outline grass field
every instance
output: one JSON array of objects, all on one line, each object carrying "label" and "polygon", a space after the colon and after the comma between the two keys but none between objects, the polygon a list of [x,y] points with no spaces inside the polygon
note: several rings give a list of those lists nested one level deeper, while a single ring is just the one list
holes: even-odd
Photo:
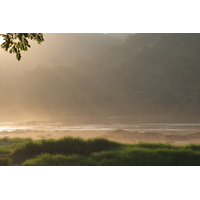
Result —
[{"label": "grass field", "polygon": [[156,143],[147,143],[127,144],[119,143],[100,138],[84,140],[80,138],[65,137],[57,140],[49,139],[33,141],[29,138],[21,139],[23,138],[12,138],[14,139],[4,138],[0,139],[0,164],[5,166],[14,165],[41,166],[200,166],[200,145],[195,145],[177,146],[168,144]]}]

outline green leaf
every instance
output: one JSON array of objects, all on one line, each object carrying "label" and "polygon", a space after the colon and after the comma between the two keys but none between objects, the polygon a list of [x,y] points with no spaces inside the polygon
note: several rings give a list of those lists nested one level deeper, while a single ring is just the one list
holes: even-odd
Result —
[{"label": "green leaf", "polygon": [[0,34],[0,36],[2,36],[4,41],[5,42],[1,44],[1,48],[5,50],[5,51],[9,51],[9,53],[15,53],[16,55],[17,60],[20,60],[21,58],[21,51],[28,51],[28,47],[29,49],[31,46],[28,40],[36,40],[38,43],[39,44],[44,41],[43,34],[41,33],[8,33],[6,34]]}]

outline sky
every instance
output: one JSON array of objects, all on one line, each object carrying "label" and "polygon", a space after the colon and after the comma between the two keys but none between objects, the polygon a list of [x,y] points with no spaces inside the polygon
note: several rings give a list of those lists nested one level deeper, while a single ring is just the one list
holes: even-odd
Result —
[{"label": "sky", "polygon": [[77,60],[96,53],[100,50],[107,48],[111,45],[123,39],[128,34],[106,34],[98,33],[100,34],[90,33],[44,33],[44,41],[40,45],[35,41],[30,41],[31,47],[25,52],[21,52],[22,56],[21,60],[19,61],[16,59],[15,54],[10,54],[2,49],[0,49],[0,69],[9,70],[13,73],[31,69],[39,65],[50,65],[58,63],[61,64],[71,64]]},{"label": "sky", "polygon": [[3,37],[0,36],[0,44],[4,43],[3,42]]}]

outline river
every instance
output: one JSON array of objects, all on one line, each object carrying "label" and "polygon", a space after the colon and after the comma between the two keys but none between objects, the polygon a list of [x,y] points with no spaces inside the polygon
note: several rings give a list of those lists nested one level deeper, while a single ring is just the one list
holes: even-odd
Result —
[{"label": "river", "polygon": [[70,125],[66,125],[66,123],[56,122],[39,122],[33,121],[35,122],[25,122],[21,123],[15,122],[6,122],[0,123],[0,132],[2,132],[7,131],[5,132],[26,131],[112,131],[117,130],[138,131],[142,132],[151,131],[165,131],[163,132],[172,131],[178,132],[187,131],[200,131],[200,123],[196,123],[172,124],[174,123],[167,124],[163,123],[135,124],[90,124]]}]

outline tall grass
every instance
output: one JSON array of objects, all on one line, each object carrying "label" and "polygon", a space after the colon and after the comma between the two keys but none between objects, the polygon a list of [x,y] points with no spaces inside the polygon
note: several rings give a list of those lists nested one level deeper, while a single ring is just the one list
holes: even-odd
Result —
[{"label": "tall grass", "polygon": [[19,137],[14,138],[4,137],[5,138],[0,138],[0,142],[13,143],[21,143],[23,142],[34,141],[30,138],[17,138]]},{"label": "tall grass", "polygon": [[23,143],[28,141],[32,141],[32,139],[30,138],[15,138],[3,137],[5,138],[0,138],[0,155],[4,154],[8,154],[12,153],[13,149],[17,147],[16,146],[20,143]]},{"label": "tall grass", "polygon": [[85,156],[75,155],[67,156],[59,154],[55,155],[47,154],[41,154],[35,158],[31,159],[25,161],[22,165],[27,166],[78,166],[84,166],[87,159],[87,157]]},{"label": "tall grass", "polygon": [[0,145],[0,154],[8,154],[12,153],[12,152],[16,145]]},{"label": "tall grass", "polygon": [[2,158],[1,156],[0,161],[0,166],[7,166],[11,165],[12,159],[8,157],[4,157]]},{"label": "tall grass", "polygon": [[[12,154],[13,160],[22,159],[20,163],[24,162],[23,165],[42,165],[49,166],[57,165],[62,166],[60,165],[72,166],[76,165],[85,166],[200,166],[200,145],[174,146],[174,145],[158,143],[149,143],[127,144],[116,143],[103,138],[85,140],[78,138],[67,137],[57,140],[50,139],[46,140],[30,141],[23,143],[17,145]],[[26,160],[28,158],[32,159]]]},{"label": "tall grass", "polygon": [[76,166],[74,165],[81,166],[200,166],[200,152],[196,152],[191,150],[181,149],[177,150],[169,149],[155,149],[153,150],[137,148],[126,148],[121,150],[111,151],[106,151],[95,153],[94,152],[91,156],[87,156],[73,155],[74,156],[56,155],[44,154],[32,159],[25,161],[22,165],[28,165],[35,166],[40,165],[46,166],[50,165],[51,166],[57,165],[62,166],[62,165],[69,166]]},{"label": "tall grass", "polygon": [[200,151],[200,145],[190,144],[191,145],[187,145],[186,144],[185,149],[189,149],[197,151]]},{"label": "tall grass", "polygon": [[74,154],[85,155],[89,155],[94,152],[104,151],[113,149],[121,146],[121,144],[104,139],[100,138],[94,139],[84,140],[80,138],[79,138],[66,137],[58,140],[49,139],[47,140],[31,141],[27,142],[20,145],[14,150],[13,155],[35,155],[47,153],[54,154],[59,154],[70,155]]},{"label": "tall grass", "polygon": [[132,146],[140,148],[155,149],[178,149],[181,147],[170,144],[156,143],[149,143],[139,142],[141,143],[133,144]]},{"label": "tall grass", "polygon": [[99,153],[95,153],[89,158],[93,161],[95,165],[104,166],[182,166],[195,165],[199,166],[200,164],[200,152],[196,152],[191,150],[181,149],[154,149],[132,148],[124,148],[124,149],[117,151],[103,152]]}]

